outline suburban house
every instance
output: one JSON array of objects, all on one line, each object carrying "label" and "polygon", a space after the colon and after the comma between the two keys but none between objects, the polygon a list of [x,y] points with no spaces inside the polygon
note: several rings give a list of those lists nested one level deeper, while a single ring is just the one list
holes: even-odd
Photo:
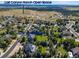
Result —
[{"label": "suburban house", "polygon": [[72,48],[71,51],[73,55],[73,56],[78,58],[79,56],[79,47],[74,47],[76,48]]},{"label": "suburban house", "polygon": [[29,44],[24,45],[24,49],[25,53],[34,53],[36,49],[36,46],[34,45],[29,43]]}]

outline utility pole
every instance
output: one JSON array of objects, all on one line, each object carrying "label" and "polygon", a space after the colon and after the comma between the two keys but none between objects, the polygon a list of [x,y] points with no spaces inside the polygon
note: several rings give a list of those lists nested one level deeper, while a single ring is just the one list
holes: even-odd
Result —
[{"label": "utility pole", "polygon": [[24,4],[23,7],[22,13],[24,14]]}]

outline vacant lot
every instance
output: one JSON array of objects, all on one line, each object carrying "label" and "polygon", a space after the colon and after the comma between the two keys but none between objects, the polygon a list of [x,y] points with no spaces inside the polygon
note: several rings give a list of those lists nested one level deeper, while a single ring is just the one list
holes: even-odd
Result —
[{"label": "vacant lot", "polygon": [[60,13],[52,11],[40,11],[30,10],[26,10],[25,8],[24,13],[23,15],[22,11],[23,13],[22,9],[12,9],[10,10],[4,10],[2,11],[1,9],[0,14],[0,16],[5,15],[3,16],[10,15],[23,16],[37,16],[42,18],[46,18],[47,19],[51,16],[60,14]]}]

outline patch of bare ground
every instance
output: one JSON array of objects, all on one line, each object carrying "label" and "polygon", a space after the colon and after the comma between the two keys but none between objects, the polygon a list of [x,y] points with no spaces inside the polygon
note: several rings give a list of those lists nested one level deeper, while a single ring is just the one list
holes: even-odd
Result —
[{"label": "patch of bare ground", "polygon": [[42,18],[49,18],[51,16],[61,14],[59,12],[51,11],[41,11],[29,10],[25,9],[24,11],[24,15],[22,12],[23,12],[22,9],[10,9],[12,10],[8,10],[4,11],[6,10],[0,11],[0,16],[3,16],[1,15],[6,16],[7,14],[7,16],[11,15],[20,16],[40,16]]}]

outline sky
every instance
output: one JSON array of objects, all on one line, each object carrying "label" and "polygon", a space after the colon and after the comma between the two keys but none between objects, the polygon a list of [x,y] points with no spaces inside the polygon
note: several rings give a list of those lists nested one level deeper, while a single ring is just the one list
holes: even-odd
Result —
[{"label": "sky", "polygon": [[[52,4],[55,5],[79,5],[79,1],[62,1],[58,0],[60,1],[50,0],[48,1],[52,1]],[[5,1],[0,1],[0,4],[3,4],[4,2]],[[40,1],[42,0],[38,0]],[[31,1],[33,0],[30,0]],[[27,1],[28,1],[28,0],[27,0]],[[46,1],[47,1],[47,0],[46,0]]]},{"label": "sky", "polygon": [[79,1],[52,1],[52,4],[56,4],[63,5],[79,5]]}]

